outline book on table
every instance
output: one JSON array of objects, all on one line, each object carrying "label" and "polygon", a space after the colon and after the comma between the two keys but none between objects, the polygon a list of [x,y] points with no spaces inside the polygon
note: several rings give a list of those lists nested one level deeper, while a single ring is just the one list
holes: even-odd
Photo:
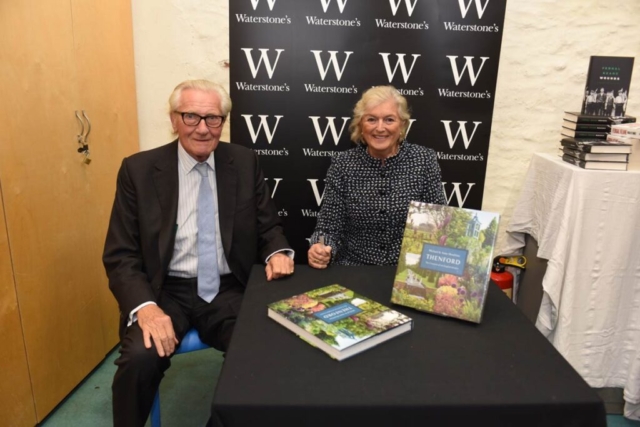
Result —
[{"label": "book on table", "polygon": [[590,153],[563,147],[562,150],[562,155],[569,155],[578,159],[586,161],[599,161],[622,162],[628,162],[629,158],[629,154],[623,153]]},{"label": "book on table", "polygon": [[576,131],[602,132],[610,132],[610,125],[603,123],[581,123],[564,120],[562,126],[564,128],[570,129]]},{"label": "book on table", "polygon": [[619,57],[591,56],[588,71],[582,105],[581,114],[597,116],[623,117],[626,110],[634,61],[634,57]]},{"label": "book on table", "polygon": [[333,284],[284,299],[268,305],[268,316],[288,329],[305,341],[323,351],[336,360],[343,360],[382,343],[392,338],[410,331],[414,325],[411,318],[366,297],[358,294],[339,284]]},{"label": "book on table", "polygon": [[611,127],[611,134],[617,134],[636,138],[640,138],[640,123],[627,123],[625,124],[616,124]]},{"label": "book on table", "polygon": [[630,151],[628,160],[628,164],[627,171],[640,171],[640,136],[636,136],[625,134],[625,135],[614,133],[607,135],[607,141],[611,143],[630,145]]},{"label": "book on table", "polygon": [[563,127],[561,131],[561,134],[566,137],[578,138],[599,139],[606,139],[607,133],[606,131],[582,131],[574,130]]},{"label": "book on table", "polygon": [[569,137],[561,139],[561,146],[587,153],[623,153],[627,154],[632,152],[630,144],[598,139],[579,139]]},{"label": "book on table", "polygon": [[414,201],[410,203],[392,294],[391,302],[433,314],[450,317],[477,323],[481,323],[490,277],[494,248],[499,221],[499,214],[470,209],[424,203]]},{"label": "book on table", "polygon": [[[608,134],[606,140],[607,141],[612,143],[621,144],[630,144],[633,148],[634,144],[637,147],[640,142],[640,136],[631,135],[625,134],[619,134]],[[637,151],[632,148],[631,150],[632,152]]]},{"label": "book on table", "polygon": [[598,116],[583,114],[579,112],[564,112],[563,120],[574,123],[581,124],[599,124],[608,125],[622,123],[632,123],[636,122],[636,118],[632,116],[615,117],[605,116]]},{"label": "book on table", "polygon": [[594,161],[587,161],[576,158],[565,153],[562,157],[563,161],[585,169],[592,170],[611,170],[626,171],[628,164],[625,162],[616,162]]}]

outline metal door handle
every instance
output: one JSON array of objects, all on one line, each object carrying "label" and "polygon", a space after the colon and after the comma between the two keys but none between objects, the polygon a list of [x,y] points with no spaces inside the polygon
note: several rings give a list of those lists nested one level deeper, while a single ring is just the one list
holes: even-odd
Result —
[{"label": "metal door handle", "polygon": [[[91,130],[91,123],[85,111],[86,110],[82,110],[82,117],[80,117],[79,111],[75,110],[75,115],[81,126],[80,132],[77,136],[77,142],[79,145],[77,152],[83,154],[84,157],[83,162],[87,164],[91,163],[89,147],[87,142],[88,136]],[[82,118],[83,116],[87,123],[86,134],[85,131],[85,126]]]},{"label": "metal door handle", "polygon": [[77,136],[77,142],[81,145],[85,144],[84,143],[84,130],[85,128],[84,123],[77,110],[76,109],[75,114],[75,115],[77,119],[81,126],[81,128],[80,132]]},{"label": "metal door handle", "polygon": [[86,120],[88,126],[86,134],[84,134],[84,139],[85,143],[87,143],[88,137],[91,131],[91,123],[85,111],[86,110],[82,110],[82,114],[83,116]]}]

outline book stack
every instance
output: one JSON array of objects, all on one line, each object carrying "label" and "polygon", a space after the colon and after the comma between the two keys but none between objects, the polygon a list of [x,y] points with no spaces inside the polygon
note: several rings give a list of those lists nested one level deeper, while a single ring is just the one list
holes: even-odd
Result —
[{"label": "book stack", "polygon": [[[636,126],[636,118],[631,116],[613,117],[583,114],[576,112],[565,112],[562,130],[561,149],[561,156],[564,161],[585,169],[608,170],[628,170],[633,143],[627,140],[631,135],[621,134],[627,130],[623,127],[631,124],[630,131],[640,131],[640,127]],[[613,129],[620,133],[613,134]],[[638,159],[638,165],[640,168],[640,159]],[[639,139],[640,135],[636,135]]]},{"label": "book stack", "polygon": [[610,128],[613,118],[605,116],[596,116],[583,114],[576,112],[565,112],[563,119],[563,123],[561,133],[563,137],[575,138],[598,139],[606,139],[607,134],[610,132]]}]

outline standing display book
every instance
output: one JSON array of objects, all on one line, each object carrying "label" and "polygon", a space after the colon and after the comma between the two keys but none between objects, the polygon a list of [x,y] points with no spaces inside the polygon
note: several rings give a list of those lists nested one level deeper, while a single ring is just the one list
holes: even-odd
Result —
[{"label": "standing display book", "polygon": [[480,323],[488,287],[499,220],[499,214],[475,210],[416,202],[411,202],[409,208],[399,260],[392,293],[392,302],[430,313]]},{"label": "standing display book", "polygon": [[268,305],[268,316],[296,334],[305,341],[322,350],[338,361],[345,359],[411,330],[413,326],[412,319],[398,312],[358,294],[338,284],[334,284],[272,303]]},{"label": "standing display book", "polygon": [[634,59],[633,57],[617,57],[591,56],[590,60],[581,113],[587,115],[598,116],[621,117],[625,115],[629,93]]}]

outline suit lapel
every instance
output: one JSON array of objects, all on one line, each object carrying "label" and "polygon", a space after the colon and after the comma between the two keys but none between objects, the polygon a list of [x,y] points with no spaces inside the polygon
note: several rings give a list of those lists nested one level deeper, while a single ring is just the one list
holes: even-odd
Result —
[{"label": "suit lapel", "polygon": [[176,231],[176,221],[177,215],[179,190],[178,173],[177,140],[167,146],[167,152],[157,161],[153,174],[153,179],[161,210],[161,226],[159,236],[159,249],[161,264],[165,272],[171,259]]},{"label": "suit lapel", "polygon": [[230,251],[234,221],[234,215],[236,203],[236,198],[237,172],[233,162],[234,160],[226,146],[226,143],[220,142],[214,153],[215,163],[216,181],[218,201],[219,220],[222,243],[225,254],[228,258]]}]

